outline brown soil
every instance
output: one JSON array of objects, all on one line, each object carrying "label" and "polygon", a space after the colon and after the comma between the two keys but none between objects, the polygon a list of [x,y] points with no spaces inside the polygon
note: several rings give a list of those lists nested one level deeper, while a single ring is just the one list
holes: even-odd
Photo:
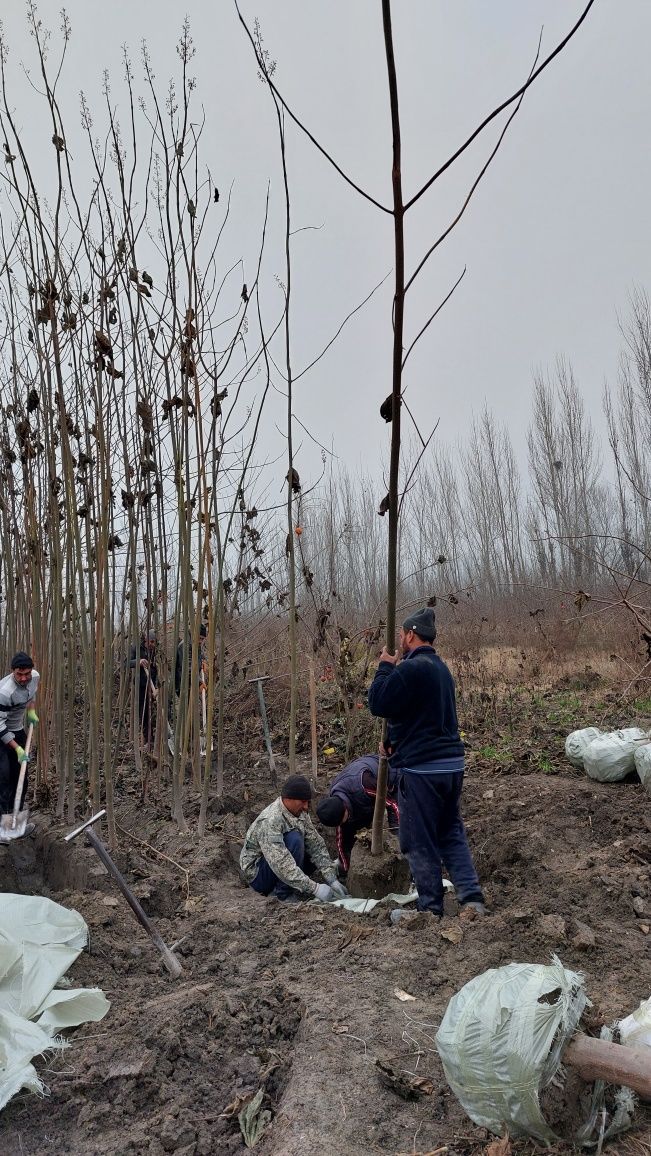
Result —
[{"label": "brown soil", "polygon": [[370,832],[361,832],[355,847],[346,884],[351,894],[357,897],[381,899],[391,893],[403,894],[409,890],[411,879],[408,863],[399,853],[397,840],[390,837],[385,840],[384,854],[380,856],[372,856],[370,846]]},{"label": "brown soil", "polygon": [[[554,717],[558,701],[546,706],[541,736],[533,736],[530,713],[511,732],[505,757],[480,753],[499,730],[492,719],[469,735],[472,753],[464,795],[469,836],[492,911],[487,919],[460,919],[451,900],[445,918],[392,927],[385,908],[359,918],[326,906],[289,906],[258,896],[238,882],[236,863],[241,834],[272,792],[252,776],[228,788],[232,797],[212,802],[210,831],[202,842],[124,798],[118,821],[149,847],[125,835],[116,859],[168,943],[176,941],[185,972],[179,981],[170,981],[155,951],[87,846],[65,847],[60,830],[41,815],[39,836],[0,850],[0,889],[42,892],[80,911],[92,929],[90,946],[70,971],[75,983],[102,986],[112,1003],[107,1018],[70,1033],[71,1048],[37,1064],[51,1092],[47,1099],[18,1095],[1,1114],[0,1129],[3,1156],[73,1153],[81,1156],[134,1154],[196,1156],[246,1151],[236,1117],[224,1112],[235,1100],[263,1088],[272,1124],[254,1149],[261,1156],[353,1156],[371,1153],[431,1153],[471,1156],[485,1151],[491,1138],[468,1119],[446,1084],[433,1039],[450,996],[480,971],[513,961],[546,962],[554,951],[567,966],[584,972],[593,1003],[588,1026],[597,1026],[629,1013],[650,992],[651,808],[639,782],[597,785],[562,761],[562,739],[570,726]],[[640,1108],[635,1132],[607,1148],[611,1155],[651,1153],[651,1114]],[[407,1084],[413,1075],[429,1078],[425,1093],[413,1101],[398,1094],[387,1067]],[[535,760],[515,752],[535,748],[548,753],[554,774],[543,771]],[[366,852],[355,850],[358,873],[369,873]],[[531,1153],[531,1142],[513,1141],[513,1152]],[[461,927],[460,943],[445,939],[446,930]],[[396,988],[416,997],[400,1003]]]}]

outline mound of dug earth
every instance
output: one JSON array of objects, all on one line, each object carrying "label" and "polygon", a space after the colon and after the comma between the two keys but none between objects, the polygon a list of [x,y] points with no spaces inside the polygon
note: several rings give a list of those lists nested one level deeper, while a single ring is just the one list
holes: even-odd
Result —
[{"label": "mound of dug earth", "polygon": [[[446,917],[391,927],[385,907],[362,917],[319,905],[288,906],[261,897],[239,884],[233,860],[258,799],[243,814],[220,811],[206,840],[177,834],[170,824],[142,818],[137,829],[150,848],[126,840],[117,860],[169,944],[178,941],[184,971],[180,981],[169,980],[154,950],[86,849],[80,847],[69,877],[52,845],[23,843],[21,852],[0,850],[0,888],[39,890],[80,911],[91,928],[91,946],[70,971],[74,984],[102,987],[113,1004],[104,1022],[71,1033],[69,1050],[39,1068],[50,1089],[49,1099],[17,1096],[2,1113],[2,1152],[8,1156],[45,1156],[50,1153],[209,1156],[246,1151],[236,1112],[259,1089],[271,1120],[254,1150],[260,1156],[353,1156],[437,1153],[441,1156],[479,1156],[492,1139],[470,1122],[447,1087],[433,1039],[450,997],[470,978],[489,967],[516,960],[546,962],[554,951],[568,967],[585,972],[595,1027],[629,1012],[648,996],[651,836],[640,784],[622,784],[616,790],[569,775],[550,776],[531,773],[500,778],[475,771],[468,776],[465,795],[470,840],[493,913],[486,919],[458,916],[455,900],[446,901]],[[612,1156],[640,1156],[651,1149],[651,1118],[640,1108],[635,1133],[614,1143]],[[529,1141],[513,1140],[511,1151],[519,1156],[535,1151]],[[366,853],[360,853],[360,887]],[[571,1104],[559,1114],[571,1118]]]}]

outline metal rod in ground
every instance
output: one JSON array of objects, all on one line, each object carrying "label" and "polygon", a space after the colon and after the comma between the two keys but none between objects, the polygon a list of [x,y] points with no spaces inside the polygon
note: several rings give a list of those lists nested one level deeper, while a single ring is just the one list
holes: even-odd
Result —
[{"label": "metal rod in ground", "polygon": [[309,664],[309,689],[310,705],[311,727],[311,740],[312,774],[313,778],[316,784],[318,773],[317,723],[316,686],[315,680],[314,661],[310,655]]},{"label": "metal rod in ground", "polygon": [[257,689],[259,708],[261,717],[266,748],[268,754],[271,785],[277,786],[277,778],[275,762],[271,742],[266,707],[262,685],[263,682],[268,680],[269,676],[262,676],[257,678],[253,678],[248,680],[257,684]]},{"label": "metal rod in ground", "polygon": [[92,828],[92,824],[100,818],[105,812],[101,811],[65,837],[67,843],[83,832],[98,856],[112,877],[137,918],[160,953],[167,969],[174,979],[181,975],[183,970],[179,960],[167,946],[156,928],[145,912],[137,899],[130,889],[102,842]]}]

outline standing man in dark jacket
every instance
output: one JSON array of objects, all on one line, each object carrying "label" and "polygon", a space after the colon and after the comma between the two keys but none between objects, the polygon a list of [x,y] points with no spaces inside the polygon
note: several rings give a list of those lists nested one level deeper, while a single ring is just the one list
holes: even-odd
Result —
[{"label": "standing man in dark jacket", "polygon": [[[330,786],[330,793],[316,808],[317,817],[324,826],[336,827],[336,838],[340,869],[340,875],[345,876],[350,868],[350,857],[357,832],[371,827],[375,803],[379,755],[368,754],[348,764],[335,778]],[[398,773],[389,768],[386,805],[389,829],[397,832],[399,816],[397,801]]]},{"label": "standing man in dark jacket", "polygon": [[[442,863],[446,864],[460,905],[473,907],[479,914],[485,914],[484,900],[460,812],[460,802],[464,772],[464,749],[458,730],[454,683],[450,671],[432,647],[436,634],[434,612],[429,607],[408,616],[400,632],[401,660],[384,649],[368,697],[371,714],[389,719],[388,744],[390,766],[399,772],[400,846],[408,860],[418,893],[417,908],[441,916],[443,911]],[[398,923],[399,914],[395,911],[390,918]]]}]

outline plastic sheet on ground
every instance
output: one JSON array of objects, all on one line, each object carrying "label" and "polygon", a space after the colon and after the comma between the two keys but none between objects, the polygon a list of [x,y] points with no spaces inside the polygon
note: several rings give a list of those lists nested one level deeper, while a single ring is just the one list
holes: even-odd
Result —
[{"label": "plastic sheet on ground", "polygon": [[[589,1005],[582,976],[565,968],[555,955],[550,966],[514,963],[484,972],[465,985],[451,1000],[435,1039],[449,1085],[474,1123],[498,1134],[530,1135],[545,1143],[558,1140],[542,1114],[539,1096],[560,1070],[562,1052],[580,1020],[584,1008]],[[604,1138],[631,1125],[634,1097],[623,1088],[618,1096],[616,1111]],[[584,1146],[592,1143],[603,1100],[603,1084],[596,1083],[589,1119],[575,1138]]]},{"label": "plastic sheet on ground", "polygon": [[[366,899],[349,896],[332,902],[328,905],[338,907],[357,914],[365,914],[371,911],[379,904],[391,903],[400,906],[405,906],[418,900],[418,892],[414,889],[405,894],[390,893],[379,899],[370,898]],[[450,891],[454,890],[452,883],[445,878],[443,882],[445,890]]]},{"label": "plastic sheet on ground", "polygon": [[43,1093],[44,1087],[31,1061],[36,1056],[68,1045],[56,1033],[62,1029],[102,1019],[110,1005],[101,989],[57,989],[67,970],[88,942],[88,928],[80,914],[43,897],[3,894],[0,898],[0,1111],[21,1088]]}]

